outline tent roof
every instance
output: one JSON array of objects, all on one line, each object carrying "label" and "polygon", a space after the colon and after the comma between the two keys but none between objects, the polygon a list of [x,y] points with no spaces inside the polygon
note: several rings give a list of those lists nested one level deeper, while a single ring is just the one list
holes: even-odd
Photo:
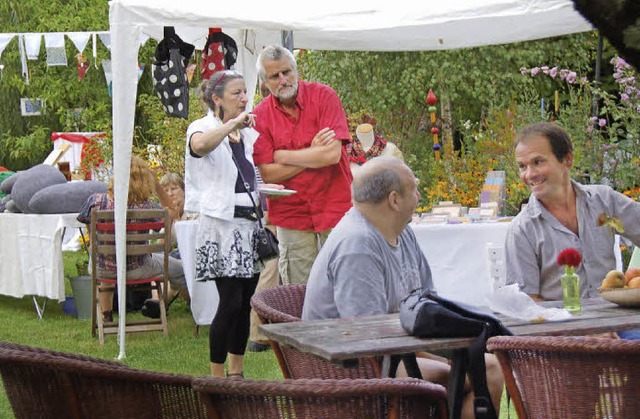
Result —
[{"label": "tent roof", "polygon": [[294,31],[294,44],[296,48],[331,50],[375,50],[384,51],[449,49],[524,41],[591,30],[592,26],[574,8],[571,0],[452,0],[445,2],[421,2],[402,0],[325,0],[306,3],[303,8],[297,0],[280,0],[276,2],[249,0],[240,3],[228,2],[211,3],[200,0],[112,0],[111,10],[118,10],[119,21],[111,24],[138,26],[147,34],[157,39],[162,38],[162,26],[174,26],[183,39],[197,45],[205,41],[207,28],[211,26],[253,30],[257,32],[288,30]]}]

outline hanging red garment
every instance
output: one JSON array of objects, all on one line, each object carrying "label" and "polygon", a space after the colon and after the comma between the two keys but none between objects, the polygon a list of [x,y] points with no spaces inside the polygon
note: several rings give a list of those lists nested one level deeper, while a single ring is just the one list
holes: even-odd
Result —
[{"label": "hanging red garment", "polygon": [[202,53],[201,74],[203,80],[207,80],[216,72],[231,68],[237,59],[237,45],[231,37],[223,33],[221,28],[209,28],[209,34]]}]

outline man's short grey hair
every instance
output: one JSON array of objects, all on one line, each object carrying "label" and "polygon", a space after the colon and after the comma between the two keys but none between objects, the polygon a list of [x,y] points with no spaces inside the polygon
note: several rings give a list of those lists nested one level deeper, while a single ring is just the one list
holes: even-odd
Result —
[{"label": "man's short grey hair", "polygon": [[402,193],[403,189],[403,185],[400,168],[407,168],[403,161],[397,158],[391,157],[378,157],[364,164],[356,174],[352,183],[352,198],[355,203],[361,203],[376,204],[381,202],[387,198],[391,192],[396,191]]},{"label": "man's short grey hair", "polygon": [[297,72],[297,63],[295,58],[293,54],[287,49],[281,46],[276,45],[272,45],[264,48],[257,58],[256,67],[258,75],[261,81],[265,81],[266,75],[264,64],[264,60],[273,61],[278,61],[284,59],[288,59],[293,69]]}]

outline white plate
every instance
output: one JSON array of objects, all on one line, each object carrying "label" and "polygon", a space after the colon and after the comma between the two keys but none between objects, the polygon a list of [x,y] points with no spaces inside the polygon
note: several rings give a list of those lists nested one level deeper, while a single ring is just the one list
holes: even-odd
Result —
[{"label": "white plate", "polygon": [[268,195],[277,196],[287,196],[292,194],[297,193],[297,191],[288,189],[280,189],[265,187],[258,187],[258,191],[264,193]]}]

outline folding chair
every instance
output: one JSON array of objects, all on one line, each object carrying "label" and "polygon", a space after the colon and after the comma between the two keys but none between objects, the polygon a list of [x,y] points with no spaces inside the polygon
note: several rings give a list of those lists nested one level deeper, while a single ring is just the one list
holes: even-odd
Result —
[{"label": "folding chair", "polygon": [[[160,318],[152,319],[131,320],[127,318],[125,332],[163,331],[164,335],[168,335],[166,308],[169,256],[171,249],[171,220],[166,210],[162,209],[131,209],[127,211],[126,234],[126,257],[150,254],[156,252],[162,252],[164,257],[164,268],[162,273],[153,277],[131,280],[127,280],[127,285],[143,285],[142,289],[155,290],[159,298]],[[91,252],[92,282],[94,301],[92,305],[92,337],[98,330],[100,344],[104,344],[104,334],[113,334],[118,332],[118,323],[114,321],[105,321],[100,308],[99,299],[99,293],[111,291],[116,283],[116,279],[99,277],[96,265],[96,261],[101,257],[114,257],[116,253],[114,214],[114,210],[100,210],[92,209],[90,235]]]}]

